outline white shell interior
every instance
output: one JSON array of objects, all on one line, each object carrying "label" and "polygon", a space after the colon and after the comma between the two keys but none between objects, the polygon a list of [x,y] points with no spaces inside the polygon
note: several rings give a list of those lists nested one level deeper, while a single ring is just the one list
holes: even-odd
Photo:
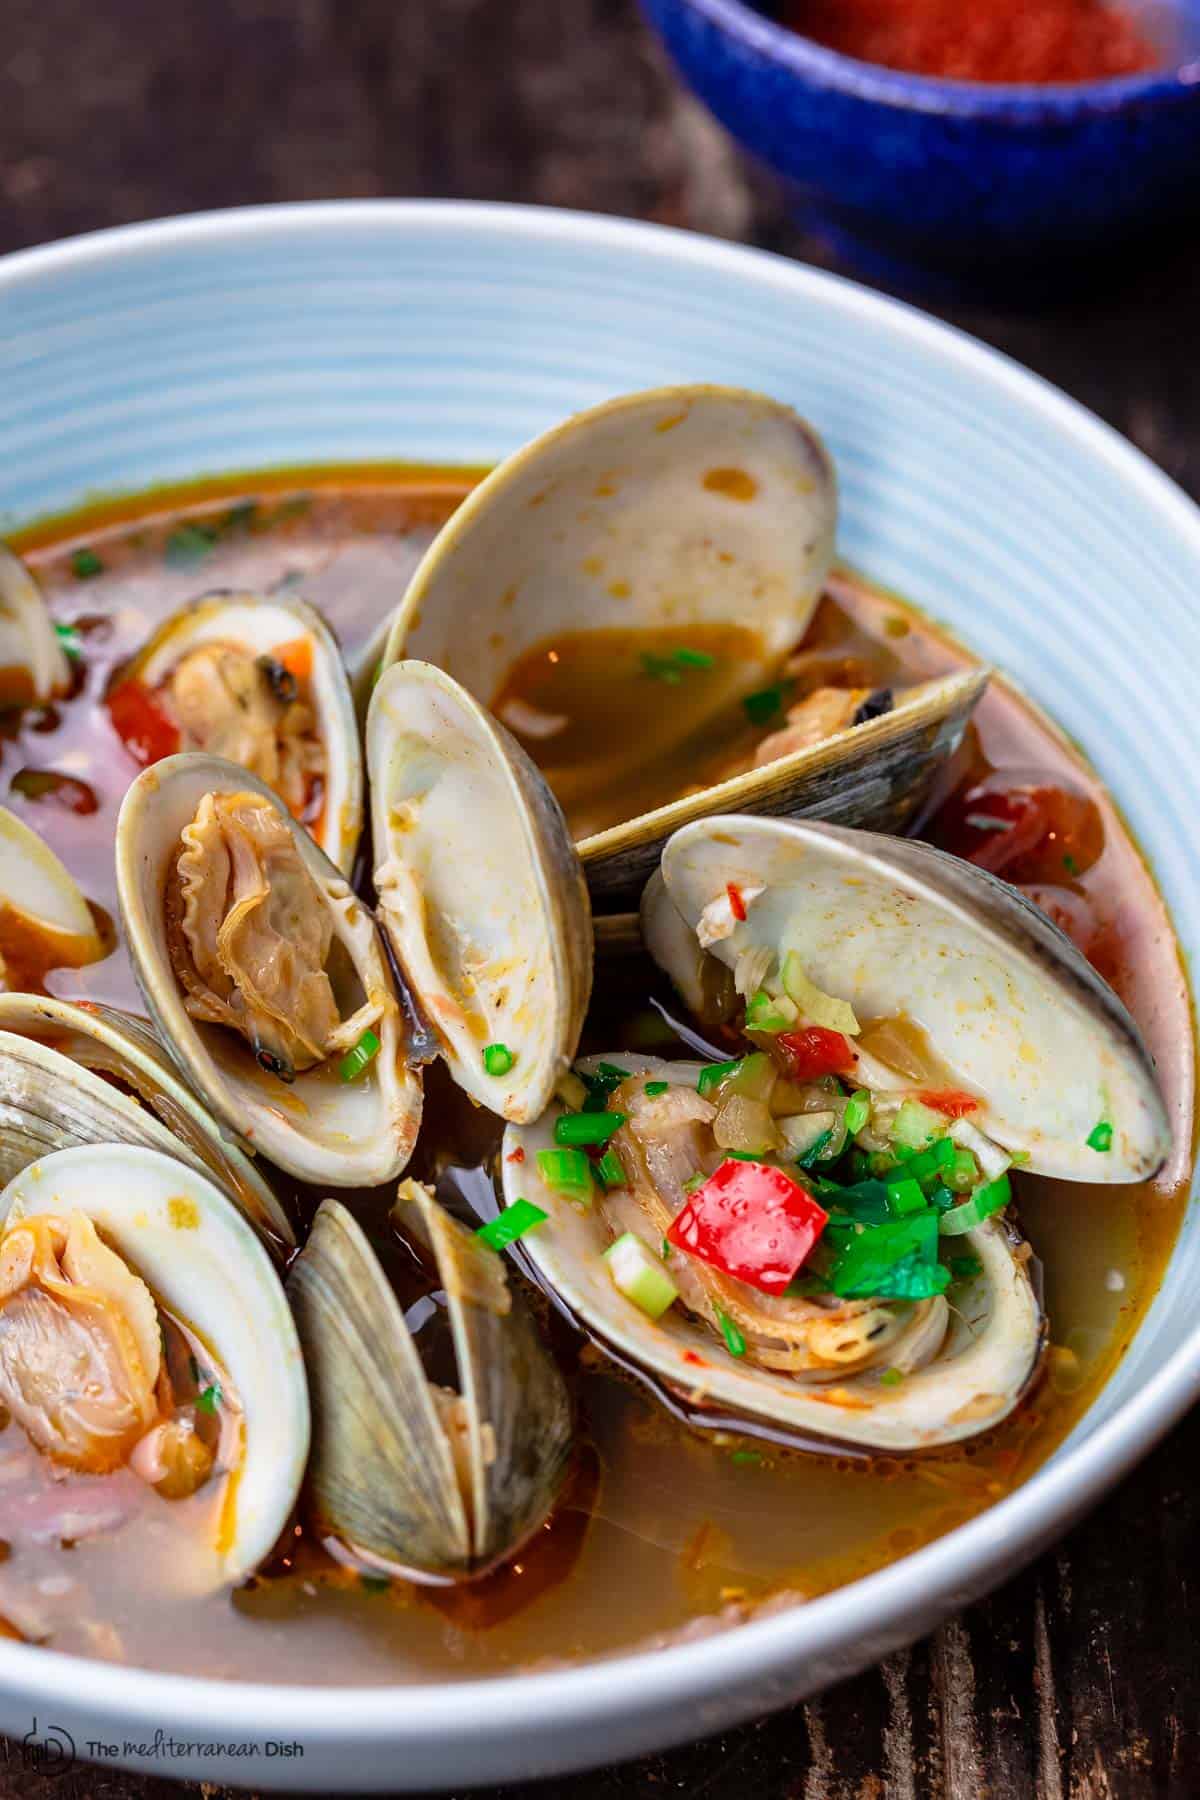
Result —
[{"label": "white shell interior", "polygon": [[[168,758],[143,771],[127,792],[118,821],[116,865],[121,908],[136,975],[166,1045],[186,1077],[242,1142],[302,1179],[343,1187],[376,1184],[398,1176],[414,1145],[421,1114],[421,1079],[405,1064],[403,1035],[392,981],[373,918],[335,868],[262,783],[232,763],[195,753]],[[335,1065],[302,1072],[288,1085],[260,1068],[241,1039],[222,1026],[196,1023],[188,1013],[169,958],[162,898],[182,831],[207,793],[259,793],[276,805],[331,912],[335,932],[349,951],[366,990],[385,989],[391,1002],[376,1028],[382,1047],[358,1079],[343,1083]]]},{"label": "white shell interior", "polygon": [[[578,861],[554,803],[518,746],[462,688],[434,666],[410,660],[385,670],[372,697],[366,735],[379,914],[423,1009],[441,1039],[453,1078],[476,1100],[510,1120],[537,1117],[573,1054],[590,983],[590,913]],[[497,1043],[514,1053],[513,1067],[501,1077],[487,1074],[482,1049]]]},{"label": "white shell interior", "polygon": [[91,914],[80,889],[61,861],[36,833],[12,812],[0,805],[0,905],[5,905],[43,929],[78,941],[79,962],[101,955],[101,946]]},{"label": "white shell interior", "polygon": [[[698,821],[675,834],[663,852],[662,873],[671,900],[694,929],[705,907],[725,895],[728,884],[764,890],[748,902],[748,917],[711,947],[731,968],[747,947],[790,948],[819,988],[852,1004],[860,1022],[899,1016],[918,1024],[958,1085],[980,1097],[979,1127],[1004,1146],[1027,1154],[1032,1171],[1072,1179],[1111,1183],[1147,1178],[1161,1165],[1171,1145],[1165,1110],[1147,1057],[1083,991],[1037,942],[1017,943],[978,909],[936,884],[943,859],[926,850],[920,871],[900,860],[924,849],[910,844],[888,851],[888,840],[801,822],[730,816]],[[1009,908],[1020,926],[1029,908],[1010,890],[980,876],[987,903]],[[1101,1119],[1113,1124],[1112,1150],[1098,1153],[1086,1141]],[[1053,946],[1062,963],[1077,954],[1064,938]],[[962,882],[980,873],[954,863]]]},{"label": "white shell interior", "polygon": [[65,1149],[29,1166],[0,1193],[0,1220],[79,1211],[91,1219],[104,1239],[141,1275],[157,1299],[208,1347],[227,1375],[243,1414],[243,1453],[236,1479],[220,1512],[222,1578],[232,1584],[253,1570],[271,1550],[295,1505],[308,1453],[310,1424],[308,1394],[298,1339],[282,1286],[270,1259],[245,1219],[205,1176],[156,1151],[122,1144]]},{"label": "white shell interior", "polygon": [[247,592],[220,592],[203,596],[180,610],[155,633],[136,663],[137,676],[147,687],[159,686],[188,651],[210,642],[248,648],[256,656],[267,655],[289,642],[304,638],[312,648],[311,697],[326,754],[325,805],[314,839],[345,875],[351,870],[363,820],[363,772],[358,730],[349,681],[335,638],[318,613],[300,599],[280,596],[263,597]]},{"label": "white shell interior", "polygon": [[[983,1273],[958,1288],[948,1336],[935,1359],[892,1388],[870,1378],[808,1382],[733,1358],[709,1327],[689,1317],[677,1303],[656,1322],[616,1290],[602,1255],[613,1237],[598,1205],[582,1210],[546,1187],[539,1176],[536,1152],[553,1147],[556,1106],[530,1127],[507,1129],[501,1160],[506,1205],[522,1195],[547,1212],[549,1218],[521,1240],[536,1269],[576,1318],[620,1355],[653,1372],[701,1406],[721,1408],[809,1435],[894,1451],[957,1441],[1001,1419],[1016,1403],[1036,1365],[1041,1345],[1042,1317],[1025,1269],[1014,1260],[1005,1227],[995,1220],[955,1242],[981,1259]],[[653,1079],[696,1083],[702,1063],[676,1063],[616,1050],[580,1063],[589,1070],[603,1060]],[[647,1246],[656,1249],[647,1225]],[[519,1147],[524,1158],[510,1160]]]},{"label": "white shell interior", "polygon": [[34,701],[43,703],[70,686],[70,672],[68,662],[37,584],[20,559],[0,543],[0,668],[23,668],[28,672]]},{"label": "white shell interior", "polygon": [[[577,415],[512,455],[466,499],[427,552],[399,609],[386,647],[386,661],[416,655],[443,667],[487,705],[510,666],[530,645],[566,630],[736,621],[760,632],[766,663],[797,641],[807,626],[832,559],[837,507],[834,468],[814,431],[789,406],[743,390],[699,385],[636,393]],[[759,665],[747,658],[746,689],[759,680]]]}]

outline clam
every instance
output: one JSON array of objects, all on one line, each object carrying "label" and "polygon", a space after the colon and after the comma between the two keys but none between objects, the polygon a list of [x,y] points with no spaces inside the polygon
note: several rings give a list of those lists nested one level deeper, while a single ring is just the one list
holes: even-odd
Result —
[{"label": "clam", "polygon": [[264,783],[230,762],[199,752],[173,756],[142,772],[126,794],[118,822],[116,860],[119,898],[135,973],[164,1044],[192,1087],[238,1140],[302,1179],[335,1186],[372,1185],[394,1178],[404,1167],[416,1138],[421,1108],[421,1077],[408,1068],[396,989],[373,918],[328,859]]},{"label": "clam", "polygon": [[610,1141],[619,1166],[579,1211],[555,1171],[557,1105],[529,1130],[508,1132],[502,1164],[507,1199],[529,1197],[551,1216],[523,1245],[539,1276],[577,1320],[624,1359],[705,1407],[790,1435],[896,1452],[951,1442],[998,1423],[1016,1404],[1038,1368],[1045,1329],[1025,1247],[1005,1217],[1013,1166],[1066,1179],[1118,1182],[1149,1179],[1170,1150],[1168,1120],[1151,1061],[1126,1010],[1070,943],[1033,905],[983,871],[919,844],[797,821],[733,815],[695,822],[672,837],[643,902],[643,938],[702,1019],[737,1017],[755,1050],[720,1065],[667,1064],[617,1051],[580,1066],[622,1118]]},{"label": "clam", "polygon": [[200,751],[232,761],[267,782],[343,873],[350,874],[362,825],[363,805],[361,752],[349,680],[333,635],[318,613],[299,598],[216,591],[196,599],[169,617],[121,672],[106,698],[115,725],[138,759],[148,764],[169,751]]},{"label": "clam", "polygon": [[[698,626],[738,627],[751,634],[752,647],[734,657],[711,699],[714,721],[777,675],[783,656],[801,640],[818,602],[833,556],[837,504],[834,468],[816,432],[791,409],[760,394],[698,384],[625,396],[574,417],[506,460],[463,502],[426,553],[393,620],[384,662],[418,656],[445,669],[485,706],[498,702],[508,673],[523,653],[579,630],[654,629],[683,634]],[[936,769],[955,747],[988,676],[974,668],[915,688],[882,715],[850,727],[839,714],[832,737],[580,840],[580,853],[593,896],[608,902],[640,891],[670,833],[687,820],[717,811],[811,814],[892,830],[902,825],[922,799]],[[547,724],[503,707],[504,720],[531,742]],[[702,737],[706,717],[690,708],[679,731]]]},{"label": "clam", "polygon": [[39,984],[48,968],[77,967],[97,960],[106,953],[93,916],[74,878],[36,832],[6,808],[0,807],[0,988]]},{"label": "clam", "polygon": [[454,1387],[440,1386],[428,1377],[398,1301],[361,1227],[337,1200],[323,1201],[305,1248],[290,1272],[288,1288],[309,1372],[315,1413],[309,1486],[318,1520],[358,1562],[444,1582],[480,1573],[516,1549],[546,1518],[565,1474],[571,1441],[570,1407],[562,1379],[519,1296],[511,1291],[502,1258],[442,1210],[426,1188],[404,1182],[395,1217],[402,1228],[422,1237],[430,1249],[445,1297],[455,1368]]},{"label": "clam", "polygon": [[80,1006],[45,996],[0,993],[0,1183],[8,1182],[31,1163],[59,1149],[97,1143],[128,1143],[162,1151],[212,1179],[239,1206],[268,1242],[290,1248],[295,1242],[290,1221],[266,1180],[181,1080],[152,1032],[142,1022],[103,1005]]},{"label": "clam", "polygon": [[538,1117],[575,1052],[591,988],[592,944],[587,889],[562,814],[539,773],[510,735],[451,677],[426,662],[407,661],[388,668],[373,692],[366,732],[379,919],[442,1049],[452,1077],[473,1099],[512,1120]]},{"label": "clam", "polygon": [[[1127,1009],[1070,940],[1020,892],[983,870],[923,844],[810,823],[729,817],[690,826],[671,839],[662,861],[663,885],[648,896],[649,909],[669,903],[735,978],[745,951],[793,952],[814,985],[850,1004],[859,1019],[872,1022],[855,1044],[863,1084],[898,1094],[917,1088],[961,1090],[978,1101],[971,1120],[1033,1173],[1095,1183],[1142,1181],[1154,1175],[1170,1151],[1170,1127],[1153,1064]],[[729,916],[729,886],[746,895],[744,923]],[[906,1054],[930,1059],[920,1080],[902,1066]],[[1110,1127],[1098,1137],[1105,1150],[1088,1143],[1099,1123]],[[908,1030],[884,1031],[895,1020]]]},{"label": "clam", "polygon": [[240,1211],[198,1170],[147,1147],[119,1144],[64,1149],[22,1170],[0,1197],[0,1399],[42,1453],[61,1466],[100,1475],[126,1465],[169,1500],[179,1500],[225,1477],[207,1517],[210,1557],[200,1572],[206,1585],[238,1582],[264,1559],[285,1527],[297,1497],[309,1445],[309,1404],[300,1349],[282,1286],[269,1257]]},{"label": "clam", "polygon": [[67,692],[71,685],[70,668],[36,581],[20,559],[0,543],[0,706],[43,704]]},{"label": "clam", "polygon": [[958,1241],[978,1262],[978,1272],[955,1282],[949,1292],[913,1302],[870,1297],[839,1299],[830,1293],[779,1299],[732,1280],[708,1283],[703,1266],[676,1249],[662,1266],[681,1298],[658,1318],[650,1317],[615,1287],[604,1253],[628,1231],[657,1258],[674,1211],[683,1202],[682,1181],[721,1161],[702,1109],[691,1109],[702,1065],[615,1051],[579,1064],[593,1074],[602,1062],[627,1070],[631,1094],[660,1081],[667,1089],[652,1099],[676,1113],[652,1178],[642,1151],[618,1133],[619,1153],[632,1178],[581,1209],[545,1185],[537,1153],[553,1149],[557,1105],[532,1127],[507,1129],[501,1163],[506,1203],[525,1196],[549,1215],[521,1244],[536,1274],[568,1314],[611,1352],[728,1427],[742,1421],[815,1449],[824,1442],[895,1453],[951,1443],[998,1423],[1015,1405],[1038,1369],[1044,1338],[1043,1319],[1018,1236],[1002,1221],[991,1219]]}]

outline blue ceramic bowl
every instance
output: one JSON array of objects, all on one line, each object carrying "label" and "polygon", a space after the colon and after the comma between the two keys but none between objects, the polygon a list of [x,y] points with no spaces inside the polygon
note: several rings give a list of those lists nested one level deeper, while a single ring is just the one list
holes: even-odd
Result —
[{"label": "blue ceramic bowl", "polygon": [[802,222],[823,229],[850,260],[916,285],[990,294],[1052,289],[1068,278],[1112,271],[1116,252],[1176,230],[1193,234],[1200,209],[1200,0],[1145,5],[1140,15],[1164,54],[1165,67],[1149,75],[1064,86],[987,85],[917,76],[853,60],[795,34],[743,0],[641,0],[682,76],[748,153],[779,177]]}]

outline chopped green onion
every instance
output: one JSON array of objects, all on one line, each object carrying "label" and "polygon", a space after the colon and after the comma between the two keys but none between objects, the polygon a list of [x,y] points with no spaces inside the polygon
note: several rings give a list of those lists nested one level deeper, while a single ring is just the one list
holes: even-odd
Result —
[{"label": "chopped green onion", "polygon": [[895,1216],[902,1217],[922,1211],[926,1205],[926,1198],[918,1181],[906,1175],[887,1180],[886,1187],[890,1209]]},{"label": "chopped green onion", "polygon": [[892,1124],[889,1135],[893,1142],[910,1151],[922,1150],[934,1137],[944,1134],[946,1125],[945,1117],[918,1101],[907,1098],[900,1107]]},{"label": "chopped green onion", "polygon": [[376,1594],[388,1591],[392,1585],[389,1577],[367,1574],[360,1574],[360,1583],[365,1592]]},{"label": "chopped green onion", "polygon": [[982,1263],[979,1257],[972,1255],[947,1258],[947,1264],[954,1279],[958,1280],[971,1278],[978,1275],[982,1272]]},{"label": "chopped green onion", "polygon": [[1072,876],[1076,876],[1079,871],[1077,862],[1073,855],[1066,853],[1062,857],[1063,866],[1067,873]]},{"label": "chopped green onion", "polygon": [[348,1083],[358,1079],[381,1049],[380,1038],[369,1028],[362,1035],[355,1046],[342,1060],[339,1067],[340,1078],[343,1082]]},{"label": "chopped green onion", "polygon": [[92,579],[102,573],[105,565],[100,557],[89,547],[80,547],[73,552],[71,558],[72,571],[77,579],[82,580]]},{"label": "chopped green onion", "polygon": [[672,1248],[668,1239],[664,1236],[661,1241],[660,1255],[663,1262],[669,1262]]},{"label": "chopped green onion", "polygon": [[215,1413],[221,1397],[221,1386],[215,1382],[207,1386],[197,1397],[195,1403],[197,1409],[211,1415]]},{"label": "chopped green onion", "polygon": [[738,1058],[727,1061],[710,1064],[701,1070],[697,1085],[698,1091],[702,1096],[708,1094],[719,1084],[739,1071],[745,1058]]},{"label": "chopped green onion", "polygon": [[834,1128],[826,1128],[796,1160],[801,1168],[808,1169],[821,1159],[834,1135]]},{"label": "chopped green onion", "polygon": [[830,1289],[841,1298],[928,1298],[943,1291],[950,1281],[949,1271],[937,1262],[938,1219],[931,1209],[919,1214],[872,1226],[849,1238],[840,1251],[830,1275]]},{"label": "chopped green onion", "polygon": [[774,997],[763,989],[759,989],[748,1001],[745,1014],[745,1027],[747,1031],[760,1031],[773,1034],[784,1031],[796,1023],[798,1015],[795,1005],[785,996]]},{"label": "chopped green onion", "polygon": [[958,1202],[958,1195],[943,1183],[935,1187],[929,1195],[930,1204],[939,1211],[945,1212],[955,1206]]},{"label": "chopped green onion", "polygon": [[975,1186],[979,1178],[979,1168],[973,1155],[969,1150],[957,1149],[953,1161],[943,1169],[942,1178],[945,1185],[957,1193],[970,1192]]},{"label": "chopped green onion", "polygon": [[730,1159],[748,1162],[759,1162],[763,1160],[765,1152],[756,1151],[752,1152],[727,1149],[722,1152],[725,1159]]},{"label": "chopped green onion", "polygon": [[594,1195],[592,1164],[581,1149],[549,1149],[536,1152],[539,1174],[545,1186],[553,1192],[584,1206],[590,1206]]},{"label": "chopped green onion", "polygon": [[731,1453],[730,1461],[737,1466],[758,1466],[762,1464],[763,1460],[761,1453],[751,1450],[738,1450]]},{"label": "chopped green onion", "polygon": [[683,646],[664,654],[644,652],[641,657],[643,673],[672,685],[679,685],[685,670],[708,670],[715,665],[716,657],[711,653]]},{"label": "chopped green onion", "polygon": [[58,623],[54,628],[61,647],[64,653],[70,661],[78,661],[82,655],[82,648],[78,632],[73,625]]},{"label": "chopped green onion", "polygon": [[893,1366],[882,1372],[879,1378],[881,1385],[895,1386],[901,1383],[904,1378],[903,1371]]},{"label": "chopped green onion", "polygon": [[843,1187],[830,1179],[818,1178],[816,1185],[818,1197],[831,1208],[842,1212],[855,1223],[870,1224],[882,1224],[894,1217],[885,1183],[872,1177]]},{"label": "chopped green onion", "polygon": [[720,1308],[715,1308],[717,1322],[730,1355],[736,1358],[744,1357],[746,1350],[746,1343],[743,1335],[732,1318]]},{"label": "chopped green onion", "polygon": [[489,1076],[500,1077],[507,1075],[512,1069],[516,1059],[515,1055],[505,1044],[497,1042],[485,1046],[482,1054],[485,1071]]},{"label": "chopped green onion", "polygon": [[1113,1135],[1113,1128],[1111,1123],[1106,1120],[1101,1120],[1095,1126],[1086,1140],[1087,1146],[1097,1152],[1106,1153],[1111,1150]]},{"label": "chopped green onion", "polygon": [[678,1298],[678,1291],[660,1261],[634,1233],[626,1232],[603,1253],[612,1281],[618,1290],[651,1319],[658,1319]]},{"label": "chopped green onion", "polygon": [[586,1091],[582,1100],[582,1110],[586,1112],[603,1112],[607,1110],[608,1097],[628,1076],[630,1071],[608,1063],[600,1063],[596,1072],[583,1074],[581,1078]]},{"label": "chopped green onion", "polygon": [[560,1146],[576,1146],[606,1144],[626,1121],[626,1115],[616,1112],[584,1112],[579,1114],[565,1113],[556,1119],[554,1133],[555,1143]]},{"label": "chopped green onion", "polygon": [[504,1211],[477,1230],[475,1234],[488,1247],[497,1252],[514,1242],[545,1221],[548,1216],[543,1210],[524,1198],[517,1198]]},{"label": "chopped green onion", "polygon": [[844,1124],[848,1136],[854,1137],[868,1124],[871,1110],[871,1099],[868,1091],[861,1089],[854,1092],[848,1101],[844,1114]]},{"label": "chopped green onion", "polygon": [[602,1062],[598,1065],[597,1076],[605,1081],[615,1086],[628,1077],[630,1071],[620,1066],[606,1062]]},{"label": "chopped green onion", "polygon": [[687,1194],[691,1194],[704,1184],[706,1178],[701,1172],[697,1171],[684,1182],[682,1191]]},{"label": "chopped green onion", "polygon": [[594,1173],[606,1189],[627,1186],[627,1179],[622,1162],[617,1152],[610,1148],[594,1163]]},{"label": "chopped green onion", "polygon": [[759,725],[768,723],[782,711],[785,698],[785,689],[783,685],[775,685],[744,696],[742,703],[747,717],[752,724]]},{"label": "chopped green onion", "polygon": [[942,1171],[953,1163],[956,1155],[956,1146],[950,1138],[944,1137],[936,1140],[927,1148],[905,1158],[899,1167],[903,1176],[917,1182],[927,1192],[942,1181]]},{"label": "chopped green onion", "polygon": [[715,665],[716,659],[712,653],[698,650],[687,646],[674,649],[670,654],[673,661],[677,666],[685,668],[708,669]]},{"label": "chopped green onion", "polygon": [[664,1080],[652,1081],[646,1083],[644,1089],[645,1094],[650,1097],[655,1097],[667,1091],[670,1084]]},{"label": "chopped green onion", "polygon": [[1012,1197],[1008,1176],[1004,1174],[995,1181],[980,1187],[963,1203],[942,1214],[939,1221],[941,1235],[959,1235],[974,1229],[1005,1206]]}]

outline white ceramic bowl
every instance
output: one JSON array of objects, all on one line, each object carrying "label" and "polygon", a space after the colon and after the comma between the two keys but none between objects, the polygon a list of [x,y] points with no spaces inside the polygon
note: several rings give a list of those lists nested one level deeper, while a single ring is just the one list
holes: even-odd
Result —
[{"label": "white ceramic bowl", "polygon": [[[112,232],[12,257],[0,265],[0,530],[105,491],[254,466],[388,458],[478,463],[498,457],[572,410],[637,386],[704,378],[761,388],[797,405],[826,435],[842,476],[844,555],[959,628],[975,647],[1013,673],[1081,741],[1115,790],[1153,862],[1187,949],[1200,942],[1200,773],[1193,688],[1200,661],[1200,512],[1117,435],[1039,380],[965,337],[849,283],[762,254],[641,225],[541,211],[439,204],[369,203],[245,211]],[[663,1747],[793,1700],[880,1657],[1015,1570],[1062,1530],[1163,1433],[1200,1390],[1200,1223],[1193,1208],[1160,1295],[1115,1377],[1067,1443],[1023,1488],[971,1523],[889,1568],[799,1609],[694,1644],[545,1675],[386,1690],[231,1684],[145,1673],[0,1642],[0,1726],[20,1739],[36,1719],[69,1731],[81,1756],[91,1741],[118,1746],[118,1760],[159,1773],[312,1789],[425,1788],[544,1775]],[[301,1742],[303,1758],[265,1757],[266,1738]],[[170,1756],[153,1742],[158,1729],[192,1749]],[[259,1744],[259,1756],[211,1753],[239,1741]]]}]

